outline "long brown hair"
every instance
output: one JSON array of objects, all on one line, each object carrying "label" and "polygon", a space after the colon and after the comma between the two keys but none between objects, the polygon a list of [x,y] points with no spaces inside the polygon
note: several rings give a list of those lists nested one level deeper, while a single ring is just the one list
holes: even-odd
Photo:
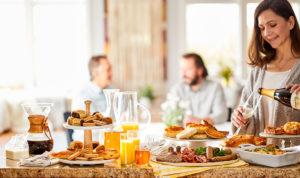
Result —
[{"label": "long brown hair", "polygon": [[254,27],[253,32],[248,51],[249,63],[250,65],[255,66],[263,67],[264,65],[269,63],[275,59],[276,55],[276,49],[272,48],[272,47],[269,43],[265,41],[261,35],[260,29],[258,25],[258,18],[260,14],[264,11],[269,9],[286,20],[289,20],[290,17],[293,16],[295,20],[294,28],[290,31],[291,45],[291,51],[293,55],[300,54],[300,32],[298,23],[294,12],[290,3],[286,0],[263,0],[257,7],[254,14]]}]

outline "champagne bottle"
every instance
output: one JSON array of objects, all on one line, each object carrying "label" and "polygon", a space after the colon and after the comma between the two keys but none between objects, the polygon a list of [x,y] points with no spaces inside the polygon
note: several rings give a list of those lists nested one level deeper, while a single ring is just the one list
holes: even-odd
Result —
[{"label": "champagne bottle", "polygon": [[262,95],[269,97],[278,101],[284,105],[290,107],[291,107],[295,109],[299,109],[300,111],[300,94],[292,93],[291,93],[289,89],[284,88],[276,89],[271,89],[259,88],[258,91],[259,94]]}]

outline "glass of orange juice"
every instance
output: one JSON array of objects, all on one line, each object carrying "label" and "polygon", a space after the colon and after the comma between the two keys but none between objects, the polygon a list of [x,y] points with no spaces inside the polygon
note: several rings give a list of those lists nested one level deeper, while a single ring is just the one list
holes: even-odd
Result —
[{"label": "glass of orange juice", "polygon": [[149,162],[150,158],[150,151],[146,148],[138,148],[140,149],[136,149],[135,152],[135,158],[136,162],[135,162],[137,166],[147,166]]},{"label": "glass of orange juice", "polygon": [[128,129],[127,134],[132,138],[135,150],[140,148],[140,141],[139,134],[137,130],[129,130]]},{"label": "glass of orange juice", "polygon": [[111,149],[115,149],[116,150],[120,153],[120,138],[121,132],[115,131],[107,131],[105,132],[104,133],[104,144],[105,148]]},{"label": "glass of orange juice", "polygon": [[121,133],[120,138],[120,150],[121,164],[124,165],[132,165],[134,163],[135,159],[135,146],[131,134],[125,133]]}]

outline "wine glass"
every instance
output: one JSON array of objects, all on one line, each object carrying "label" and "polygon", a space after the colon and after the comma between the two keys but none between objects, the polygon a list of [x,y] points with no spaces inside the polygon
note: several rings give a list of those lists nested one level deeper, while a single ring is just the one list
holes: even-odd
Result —
[{"label": "wine glass", "polygon": [[[247,119],[251,118],[254,114],[259,104],[262,97],[263,96],[259,96],[259,97],[255,104],[254,102],[255,105],[251,105],[250,102],[251,99],[253,102],[254,97],[254,93],[252,90],[252,92],[247,99],[246,102],[239,106],[242,108],[242,112],[241,113],[244,118]],[[240,131],[241,127],[239,127],[233,135],[238,135]]]}]

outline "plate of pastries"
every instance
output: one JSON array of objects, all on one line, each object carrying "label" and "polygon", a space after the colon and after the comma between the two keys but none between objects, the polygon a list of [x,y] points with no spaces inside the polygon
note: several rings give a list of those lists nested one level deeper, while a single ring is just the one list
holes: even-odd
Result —
[{"label": "plate of pastries", "polygon": [[185,128],[184,128],[180,126],[170,126],[164,129],[164,137],[168,139],[174,140],[191,141],[201,141],[210,140],[221,139],[225,138],[228,134],[230,132],[224,131],[219,131],[213,126],[206,122],[203,122],[203,124],[199,123],[187,123]]},{"label": "plate of pastries", "polygon": [[277,127],[271,127],[269,126],[264,129],[264,132],[261,132],[260,135],[261,137],[272,138],[295,138],[300,137],[300,122],[292,121],[293,122],[288,122],[285,124],[281,126]]},{"label": "plate of pastries", "polygon": [[99,164],[103,164],[112,162],[120,156],[117,150],[111,149],[107,149],[102,145],[98,143],[100,142],[93,142],[93,150],[88,150],[84,148],[83,142],[79,141],[72,141],[67,149],[67,150],[52,153],[50,156],[53,158],[59,158],[61,163],[69,164],[90,165]]},{"label": "plate of pastries", "polygon": [[86,106],[86,110],[75,110],[71,112],[71,116],[68,117],[67,121],[68,122],[63,124],[64,127],[70,129],[99,129],[103,128],[112,127],[112,118],[108,117],[104,117],[100,112],[95,112],[91,114],[90,111],[90,107],[91,101],[87,100],[88,101],[85,101]]},{"label": "plate of pastries", "polygon": [[157,155],[152,158],[153,161],[158,162],[164,164],[176,166],[212,166],[230,164],[236,162],[238,159],[237,154],[233,153],[230,149],[222,149],[222,148],[207,146],[209,147],[197,147],[196,149],[192,149],[187,147],[176,146],[175,148],[173,147],[169,147],[168,150],[164,150],[162,151]]},{"label": "plate of pastries", "polygon": [[240,145],[247,144],[251,144],[257,146],[267,145],[266,144],[266,138],[259,137],[252,135],[235,135],[225,140],[225,147],[229,147],[236,148],[240,146]]}]

